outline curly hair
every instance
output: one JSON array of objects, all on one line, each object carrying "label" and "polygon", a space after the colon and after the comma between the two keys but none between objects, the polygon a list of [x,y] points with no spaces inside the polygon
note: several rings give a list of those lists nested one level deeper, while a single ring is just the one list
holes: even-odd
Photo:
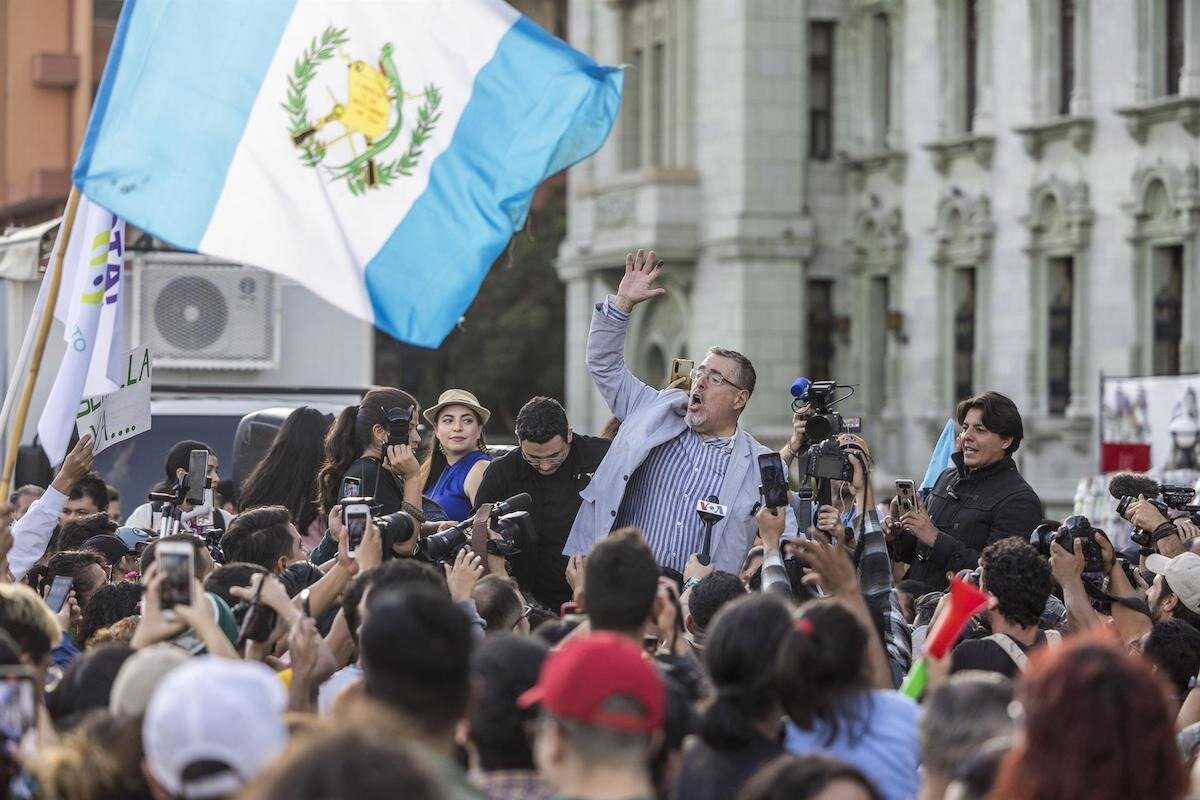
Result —
[{"label": "curly hair", "polygon": [[1036,627],[1054,587],[1054,583],[1048,562],[1040,557],[1036,549],[1022,539],[1010,537],[991,544],[982,551],[980,558],[981,588],[995,596],[998,602],[998,612],[1012,623],[1026,627]]},{"label": "curly hair", "polygon": [[97,590],[83,612],[79,635],[79,641],[82,647],[87,648],[93,635],[102,629],[110,626],[123,619],[137,614],[143,587],[138,583],[121,581],[117,583],[103,586]]},{"label": "curly hair", "polygon": [[[1025,717],[1025,734],[1003,760],[990,797],[1011,800],[1114,800],[1121,798],[1159,798],[1173,800],[1183,797],[1188,783],[1175,742],[1174,718],[1165,681],[1154,673],[1144,660],[1126,652],[1121,643],[1102,634],[1078,635],[1059,648],[1040,648],[1017,690]],[[1118,731],[1132,732],[1127,736],[1110,735]]]}]

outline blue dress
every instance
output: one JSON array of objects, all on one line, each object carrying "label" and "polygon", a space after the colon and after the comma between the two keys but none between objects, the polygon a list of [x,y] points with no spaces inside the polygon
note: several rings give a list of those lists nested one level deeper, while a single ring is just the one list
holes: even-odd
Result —
[{"label": "blue dress", "polygon": [[432,488],[425,494],[440,505],[450,520],[460,521],[468,519],[471,515],[473,506],[464,489],[464,482],[472,467],[479,461],[491,461],[491,456],[479,451],[472,451],[457,462],[444,470]]}]

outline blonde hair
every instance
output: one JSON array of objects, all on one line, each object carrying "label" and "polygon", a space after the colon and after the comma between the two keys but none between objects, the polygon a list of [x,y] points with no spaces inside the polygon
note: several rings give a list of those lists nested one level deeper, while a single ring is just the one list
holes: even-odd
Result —
[{"label": "blonde hair", "polygon": [[58,645],[62,637],[62,630],[55,615],[32,588],[24,584],[14,583],[0,583],[0,627],[6,628],[24,650],[25,644],[21,641],[25,638],[18,629],[22,628],[43,636],[48,640],[48,650]]}]

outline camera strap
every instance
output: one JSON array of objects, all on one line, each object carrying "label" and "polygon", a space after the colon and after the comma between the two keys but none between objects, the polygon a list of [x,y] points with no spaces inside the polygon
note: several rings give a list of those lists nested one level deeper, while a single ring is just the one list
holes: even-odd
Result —
[{"label": "camera strap", "polygon": [[492,504],[488,503],[482,503],[476,512],[471,527],[470,545],[472,550],[482,561],[485,576],[489,573],[488,566],[488,556],[489,526]]},{"label": "camera strap", "polygon": [[1086,579],[1082,581],[1086,592],[1091,599],[1123,606],[1147,617],[1152,618],[1150,610],[1145,600],[1137,597],[1114,597],[1105,592],[1093,583]]}]

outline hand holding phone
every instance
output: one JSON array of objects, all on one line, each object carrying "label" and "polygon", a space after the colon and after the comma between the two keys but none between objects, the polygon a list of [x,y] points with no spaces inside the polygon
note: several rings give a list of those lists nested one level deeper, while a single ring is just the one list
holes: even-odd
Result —
[{"label": "hand holding phone", "polygon": [[671,370],[668,379],[668,385],[672,385],[681,378],[683,382],[679,387],[686,392],[691,390],[691,372],[694,367],[694,363],[693,359],[675,358],[672,359]]},{"label": "hand holding phone", "polygon": [[159,543],[155,554],[159,572],[163,577],[160,596],[160,603],[164,616],[174,617],[173,607],[191,605],[193,600],[194,562],[194,547],[187,541],[165,541]]},{"label": "hand holding phone", "polygon": [[365,535],[367,523],[370,517],[370,508],[364,504],[351,504],[345,508],[343,514],[344,522],[347,532],[347,543],[348,555],[352,558],[357,558],[358,549]]},{"label": "hand holding phone", "polygon": [[69,575],[59,575],[54,578],[52,585],[45,597],[45,601],[48,607],[56,614],[60,612],[66,602],[73,585],[73,577]]}]

